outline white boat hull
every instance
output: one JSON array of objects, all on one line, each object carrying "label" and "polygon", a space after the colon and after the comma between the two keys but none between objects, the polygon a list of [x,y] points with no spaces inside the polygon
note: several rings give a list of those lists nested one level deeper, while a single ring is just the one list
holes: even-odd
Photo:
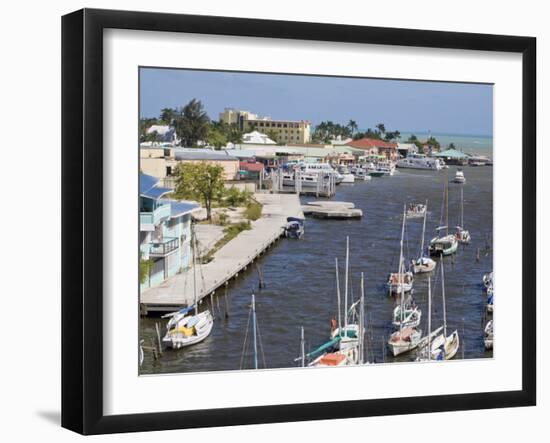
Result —
[{"label": "white boat hull", "polygon": [[[196,344],[201,342],[209,336],[213,327],[213,318],[210,311],[205,311],[194,316],[189,316],[182,319],[177,322],[174,327],[167,332],[162,341],[174,349],[178,349]],[[193,325],[194,330],[193,333],[188,334],[184,332],[184,326],[190,317],[198,317],[197,323]]]}]

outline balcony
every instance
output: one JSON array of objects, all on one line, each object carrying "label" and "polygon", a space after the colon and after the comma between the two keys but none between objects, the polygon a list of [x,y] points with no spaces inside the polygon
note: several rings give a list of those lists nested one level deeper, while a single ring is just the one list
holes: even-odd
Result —
[{"label": "balcony", "polygon": [[166,204],[156,208],[153,212],[140,212],[140,231],[154,231],[156,226],[163,220],[170,216],[171,206],[170,204]]},{"label": "balcony", "polygon": [[161,240],[151,242],[150,244],[149,257],[163,257],[167,255],[175,250],[179,248],[179,243],[178,238],[172,237],[166,237]]}]

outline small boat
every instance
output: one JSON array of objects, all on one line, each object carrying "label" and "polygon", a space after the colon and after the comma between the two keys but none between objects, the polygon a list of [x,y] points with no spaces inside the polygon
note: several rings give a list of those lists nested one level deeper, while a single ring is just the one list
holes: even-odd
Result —
[{"label": "small boat", "polygon": [[424,256],[424,247],[425,233],[427,214],[427,207],[428,201],[426,200],[424,213],[423,220],[423,225],[419,258],[415,260],[412,260],[411,265],[412,270],[414,274],[431,272],[435,269],[436,263],[433,259]]},{"label": "small boat", "polygon": [[[455,235],[449,234],[448,229],[448,191],[447,182],[445,182],[444,187],[443,209],[441,216],[440,223],[443,223],[443,217],[445,217],[445,226],[440,226],[436,228],[438,235],[430,240],[429,251],[431,256],[446,256],[456,253],[458,246],[458,242]],[[441,235],[442,231],[445,231],[445,235]]]},{"label": "small boat", "polygon": [[493,271],[490,271],[492,272],[483,275],[482,280],[483,284],[486,289],[493,286]]},{"label": "small boat", "polygon": [[[193,274],[195,282],[194,286],[194,304],[175,312],[164,315],[162,318],[169,318],[166,327],[166,333],[162,341],[174,349],[178,349],[196,344],[201,342],[209,336],[212,330],[214,321],[213,317],[210,311],[206,310],[200,313],[198,311],[198,306],[196,276],[196,272],[197,266],[195,254],[193,254]],[[196,237],[192,229],[192,240],[194,243],[194,248],[196,248]],[[194,310],[194,314],[190,313]]]},{"label": "small boat", "polygon": [[361,181],[367,181],[372,179],[372,177],[362,168],[357,167],[355,171],[355,179]]},{"label": "small boat", "polygon": [[410,292],[413,287],[413,273],[409,271],[407,272],[390,273],[386,285],[390,294],[398,294],[402,292]]},{"label": "small boat", "polygon": [[494,349],[493,348],[494,333],[493,328],[493,320],[490,320],[486,325],[484,329],[484,345],[486,350]]},{"label": "small boat", "polygon": [[[432,339],[432,334],[429,334],[428,338],[427,349],[421,350],[424,359],[431,360],[451,360],[456,354],[460,345],[460,339],[457,330],[453,331],[450,335],[447,335],[446,304],[445,299],[444,266],[442,260],[440,264],[441,268],[442,298],[443,308],[443,319],[442,334],[438,335],[436,334]],[[431,327],[431,286],[429,278],[428,286],[430,310],[429,319],[429,327]]]},{"label": "small boat", "polygon": [[460,169],[458,169],[455,174],[455,176],[453,180],[454,183],[463,184],[466,182],[466,179],[462,170]]},{"label": "small boat", "polygon": [[388,345],[394,357],[406,352],[413,350],[417,347],[421,339],[422,331],[412,327],[405,327],[407,328],[402,328],[391,335],[388,341]]},{"label": "small boat", "polygon": [[494,294],[492,294],[488,296],[486,309],[487,311],[487,313],[493,313],[494,311]]},{"label": "small boat", "polygon": [[[202,341],[209,336],[213,326],[213,318],[209,310],[199,313],[196,310],[196,305],[186,308],[163,317],[171,316],[166,327],[166,333],[162,341],[172,348],[177,349],[193,345]],[[188,315],[194,308],[196,313],[193,315]]]},{"label": "small boat", "polygon": [[285,236],[288,238],[299,239],[303,237],[305,231],[304,224],[304,220],[300,218],[292,217],[287,217],[287,223],[285,227]]},{"label": "small boat", "polygon": [[455,235],[458,242],[464,244],[469,244],[471,239],[471,237],[469,231],[464,229],[464,216],[463,193],[463,189],[461,186],[461,214],[460,225],[456,227],[456,231]]},{"label": "small boat", "polygon": [[426,212],[426,205],[421,203],[411,203],[407,209],[406,216],[408,219],[421,218],[425,216]]},{"label": "small boat", "polygon": [[[458,242],[455,235],[450,234],[440,237],[434,237],[430,242],[429,251],[431,256],[447,256],[453,254],[457,251],[458,246]],[[441,227],[438,229],[446,229],[446,225],[445,227]]]},{"label": "small boat", "polygon": [[354,183],[355,181],[355,175],[351,173],[347,166],[341,166],[338,168],[338,172],[342,177],[341,183]]},{"label": "small boat", "polygon": [[413,273],[409,271],[407,273],[405,270],[403,255],[404,236],[405,230],[406,212],[405,205],[403,208],[401,237],[400,242],[399,268],[397,273],[390,273],[386,285],[389,295],[410,292],[413,286]]},{"label": "small boat", "polygon": [[394,327],[415,327],[419,326],[421,319],[422,312],[416,305],[412,304],[413,305],[405,305],[402,310],[401,305],[397,305],[394,309],[393,314],[393,319],[392,323]]}]

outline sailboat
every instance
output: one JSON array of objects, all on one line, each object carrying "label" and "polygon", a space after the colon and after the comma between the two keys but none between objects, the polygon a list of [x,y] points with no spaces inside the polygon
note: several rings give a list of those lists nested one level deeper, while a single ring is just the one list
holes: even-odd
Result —
[{"label": "sailboat", "polygon": [[442,289],[443,315],[443,334],[438,336],[431,340],[430,348],[430,359],[437,360],[451,360],[456,354],[460,345],[460,339],[457,330],[453,331],[449,336],[447,334],[446,308],[444,274],[444,268],[443,259],[440,262],[441,269]]},{"label": "sailboat", "polygon": [[[251,303],[249,315],[249,321],[252,320],[252,354],[253,360],[252,369],[259,369],[259,355],[258,351],[259,335],[259,327],[257,321],[256,314],[256,310],[255,295],[256,294],[252,293],[251,298]],[[243,347],[243,351],[241,356],[241,360],[240,369],[244,369],[244,361],[247,348],[248,328],[245,335]],[[265,368],[265,357],[264,359],[263,365]],[[260,343],[260,349],[261,347],[261,341]],[[262,357],[263,355],[263,349],[262,351]]]},{"label": "sailboat", "polygon": [[456,227],[456,231],[455,235],[457,240],[459,243],[468,244],[470,243],[471,237],[469,231],[464,229],[464,216],[463,193],[463,189],[461,186],[461,206],[460,204],[461,214],[460,225]]},{"label": "sailboat", "polygon": [[393,319],[392,323],[394,327],[400,327],[402,323],[404,327],[416,327],[420,324],[421,318],[421,311],[411,299],[406,303],[405,302],[402,313],[401,303],[394,308],[393,313]]},{"label": "sailboat", "polygon": [[486,350],[494,349],[493,348],[494,335],[493,324],[493,320],[490,320],[486,325],[484,331],[484,345]]},{"label": "sailboat", "polygon": [[412,326],[405,326],[404,320],[405,318],[405,287],[403,283],[405,274],[404,271],[403,246],[404,226],[406,215],[404,206],[403,211],[403,222],[401,243],[399,265],[400,291],[400,310],[401,316],[399,324],[399,330],[391,334],[388,343],[388,345],[394,356],[411,350],[417,347],[422,335],[422,331]]},{"label": "sailboat", "polygon": [[361,296],[359,301],[353,304],[350,310],[359,304],[358,325],[345,325],[355,327],[351,330],[356,332],[354,338],[342,333],[346,329],[341,328],[342,334],[333,335],[329,341],[308,354],[304,353],[303,327],[302,331],[301,347],[302,355],[300,358],[303,367],[307,359],[314,359],[307,365],[311,367],[323,367],[346,366],[350,365],[363,364],[365,359],[365,347],[364,338],[365,334],[364,281],[364,274],[361,272]]},{"label": "sailboat", "polygon": [[426,226],[427,210],[428,200],[426,200],[425,206],[426,210],[424,211],[423,226],[421,241],[421,245],[419,257],[418,259],[412,261],[411,265],[414,274],[421,273],[425,273],[433,271],[435,269],[436,263],[433,259],[425,256],[424,253],[425,232]]},{"label": "sailboat", "polygon": [[[437,233],[437,237],[434,237],[430,242],[429,251],[432,256],[445,256],[453,254],[457,251],[458,246],[458,242],[455,235],[449,234],[448,229],[448,191],[447,180],[444,185],[444,199],[443,203],[444,207],[441,216],[441,223],[443,220],[443,214],[445,214],[445,225],[436,228]],[[441,235],[442,231],[445,231],[445,235]]]},{"label": "sailboat", "polygon": [[344,324],[342,327],[341,314],[341,307],[339,278],[338,263],[337,257],[335,260],[336,266],[336,280],[338,304],[338,316],[337,327],[332,329],[330,337],[332,339],[338,336],[342,339],[338,343],[339,349],[344,349],[357,346],[359,329],[359,324],[349,322],[355,311],[356,304],[354,304],[348,309],[349,270],[349,235],[346,238],[345,284],[344,291]]},{"label": "sailboat", "polygon": [[428,332],[427,336],[423,337],[420,342],[418,346],[418,354],[417,361],[428,361],[433,360],[431,351],[434,338],[440,335],[443,328],[442,326],[434,331],[431,330],[431,316],[432,310],[431,306],[432,302],[431,291],[431,279],[432,278],[428,277]]},{"label": "sailboat", "polygon": [[[162,341],[172,348],[177,349],[199,343],[209,336],[213,327],[213,317],[210,311],[206,310],[200,313],[198,311],[196,272],[197,263],[196,260],[196,239],[192,232],[194,242],[193,261],[193,276],[194,282],[193,286],[194,294],[194,304],[181,310],[164,315],[162,318],[169,318],[166,328],[166,333]],[[193,310],[195,314],[190,314]]]},{"label": "sailboat", "polygon": [[411,292],[413,285],[413,272],[406,272],[404,264],[402,263],[403,257],[403,246],[405,226],[406,214],[404,205],[403,213],[402,230],[401,234],[400,247],[400,258],[399,269],[398,273],[390,273],[386,285],[390,296],[393,294],[399,294],[402,292]]}]

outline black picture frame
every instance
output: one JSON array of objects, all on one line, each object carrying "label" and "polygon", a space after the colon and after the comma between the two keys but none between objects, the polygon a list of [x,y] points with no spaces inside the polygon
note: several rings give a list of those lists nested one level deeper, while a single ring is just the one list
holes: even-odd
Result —
[{"label": "black picture frame", "polygon": [[[536,38],[525,37],[386,28],[158,13],[83,9],[64,16],[62,20],[62,426],[83,434],[95,434],[340,418],[525,406],[536,405]],[[522,125],[523,242],[522,287],[522,389],[515,391],[282,405],[106,416],[103,412],[103,345],[102,341],[103,229],[103,143],[103,31],[108,28],[307,40],[507,52],[521,54],[523,70]]]}]

